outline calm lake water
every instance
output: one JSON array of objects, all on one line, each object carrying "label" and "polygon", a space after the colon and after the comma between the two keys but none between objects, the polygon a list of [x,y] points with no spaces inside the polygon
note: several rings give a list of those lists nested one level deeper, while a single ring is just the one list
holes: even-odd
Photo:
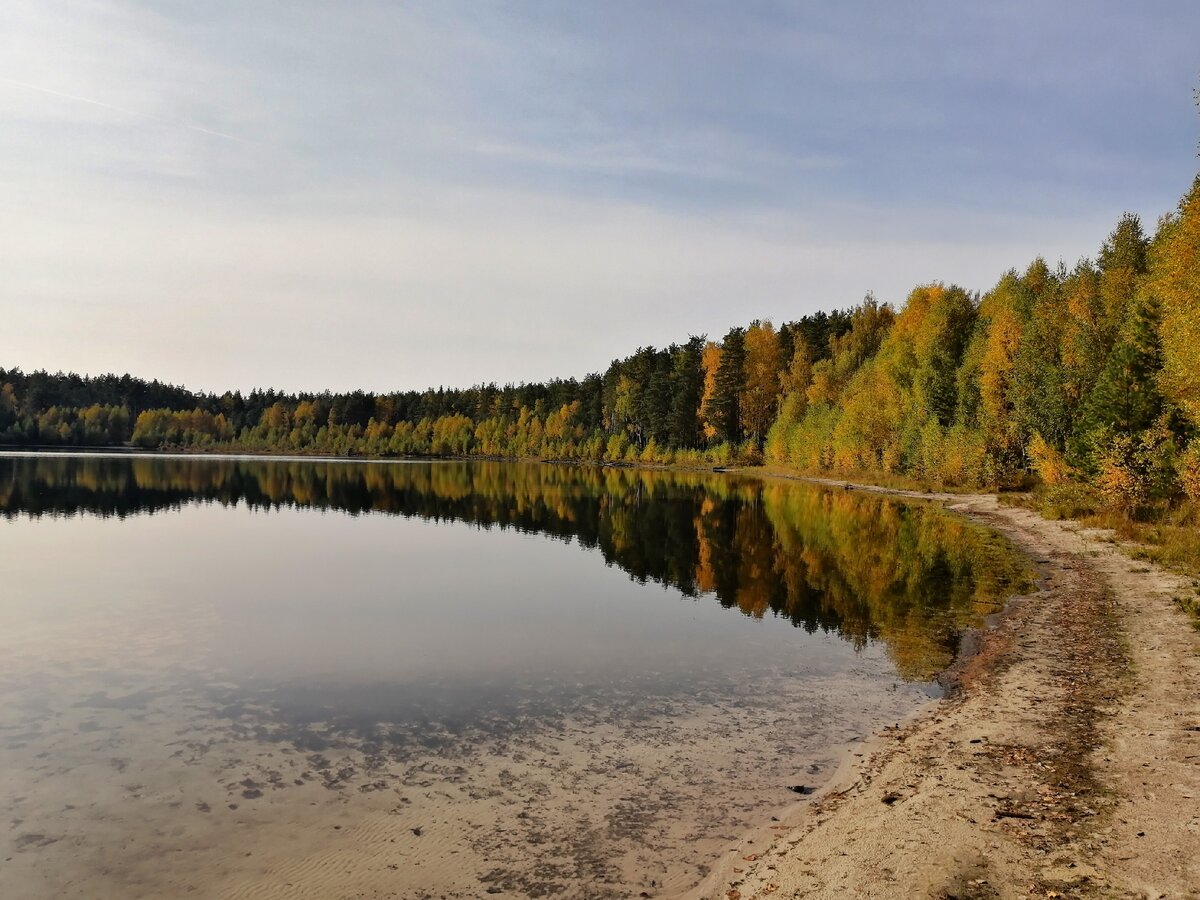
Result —
[{"label": "calm lake water", "polygon": [[694,888],[724,852],[803,799],[789,788],[823,784],[849,745],[927,703],[961,636],[1028,583],[1026,565],[1003,540],[929,505],[748,477],[492,462],[359,462],[118,456],[6,455],[0,457],[0,801],[7,814],[0,896],[13,897],[280,897],[673,896]]}]

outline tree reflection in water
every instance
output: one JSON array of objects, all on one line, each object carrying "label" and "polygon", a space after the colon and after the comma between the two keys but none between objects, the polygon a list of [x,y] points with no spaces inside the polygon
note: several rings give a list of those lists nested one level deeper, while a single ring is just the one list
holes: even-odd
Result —
[{"label": "tree reflection in water", "polygon": [[264,509],[307,506],[355,515],[386,514],[537,533],[594,549],[639,582],[659,582],[694,598],[714,596],[722,606],[757,618],[771,613],[811,632],[826,630],[858,645],[883,640],[902,677],[926,681],[952,661],[962,634],[1031,584],[1028,564],[1002,538],[931,505],[752,476],[486,461],[399,463],[187,457],[48,455],[0,457],[0,513],[6,517],[88,515],[126,517],[208,503]]}]

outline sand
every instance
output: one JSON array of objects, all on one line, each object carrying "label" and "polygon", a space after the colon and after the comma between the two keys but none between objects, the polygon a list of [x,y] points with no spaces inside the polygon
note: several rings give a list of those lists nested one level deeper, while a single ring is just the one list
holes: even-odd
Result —
[{"label": "sand", "polygon": [[1197,590],[1189,580],[1123,553],[1112,535],[1002,504],[992,495],[936,495],[890,492],[931,498],[1005,533],[1035,558],[1041,575],[1037,592],[1014,601],[981,639],[978,650],[950,673],[957,686],[951,696],[903,726],[877,735],[811,806],[783,824],[769,848],[738,847],[693,897],[733,900],[766,897],[1200,897],[1200,634],[1172,599]]}]

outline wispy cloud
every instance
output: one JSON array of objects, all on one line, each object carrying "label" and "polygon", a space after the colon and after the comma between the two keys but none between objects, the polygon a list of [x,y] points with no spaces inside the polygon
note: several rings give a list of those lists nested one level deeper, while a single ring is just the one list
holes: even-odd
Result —
[{"label": "wispy cloud", "polygon": [[172,119],[145,112],[141,112],[95,99],[64,92],[7,77],[0,76],[0,82],[23,89],[39,92],[59,99],[86,104],[111,111],[121,115],[139,118],[167,125],[186,129],[214,137],[246,144],[256,143],[255,141],[181,120]]},{"label": "wispy cloud", "polygon": [[576,145],[555,149],[541,145],[498,142],[483,142],[473,146],[473,151],[483,156],[503,159],[526,166],[552,167],[557,169],[620,174],[655,174],[677,178],[755,182],[771,177],[766,169],[827,170],[843,166],[844,160],[831,156],[791,156],[783,154],[769,154],[749,148],[743,153],[724,153],[717,155],[695,143],[685,147],[676,147],[672,154],[658,154],[635,145],[609,144]]}]

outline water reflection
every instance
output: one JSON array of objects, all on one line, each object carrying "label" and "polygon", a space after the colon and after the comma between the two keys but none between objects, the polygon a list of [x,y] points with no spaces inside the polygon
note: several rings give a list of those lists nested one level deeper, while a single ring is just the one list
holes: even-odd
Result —
[{"label": "water reflection", "polygon": [[1000,538],[931,506],[775,480],[705,474],[495,462],[365,463],[331,461],[53,455],[0,457],[0,514],[7,518],[86,515],[124,518],[205,503],[256,509],[314,508],[358,515],[374,513],[540,534],[596,550],[638,582],[658,582],[691,597],[713,595],[722,606],[753,617],[779,616],[810,632],[830,631],[860,647],[881,639],[903,678],[925,681],[951,661],[961,634],[1029,583],[1025,565]]}]

